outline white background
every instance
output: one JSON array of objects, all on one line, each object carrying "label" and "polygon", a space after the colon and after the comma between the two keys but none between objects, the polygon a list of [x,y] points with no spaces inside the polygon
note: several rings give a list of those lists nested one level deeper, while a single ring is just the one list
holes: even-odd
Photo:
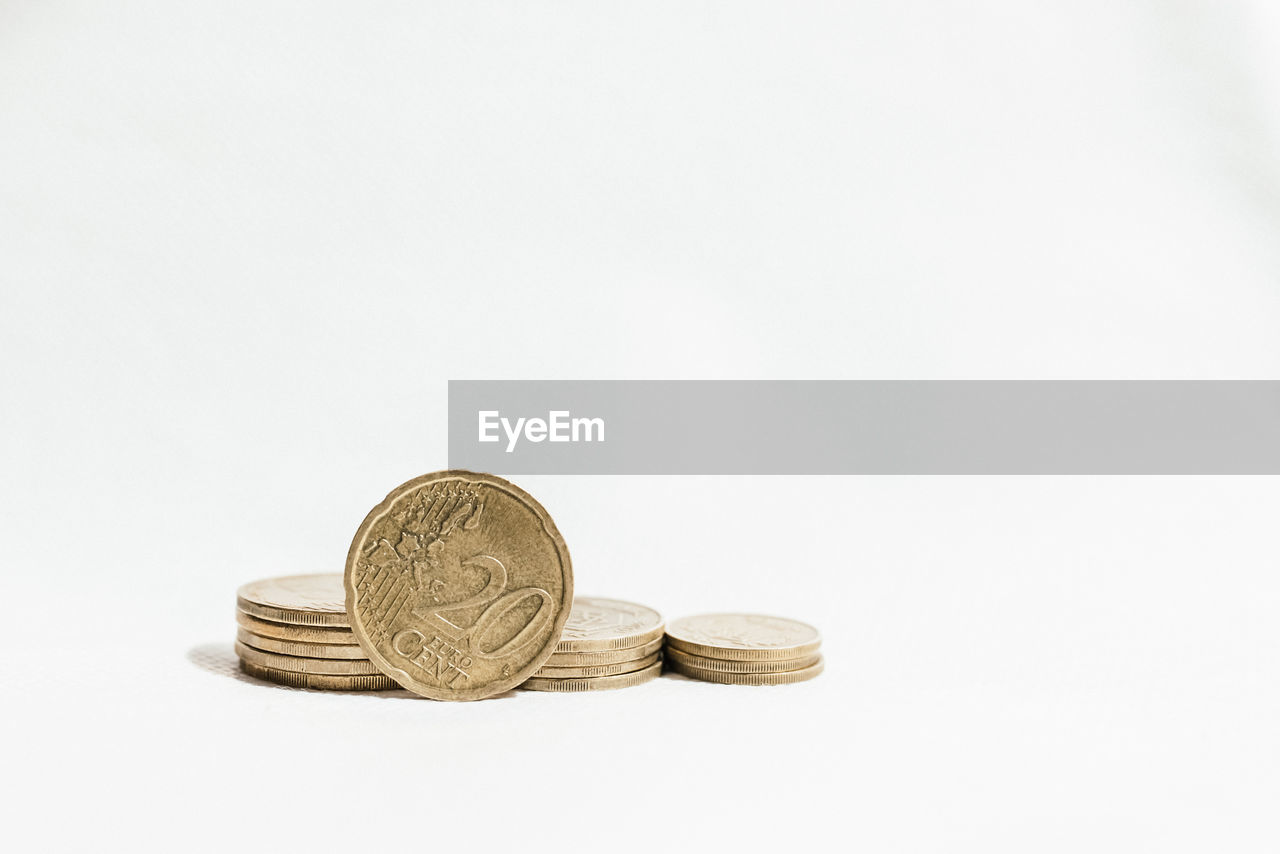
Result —
[{"label": "white background", "polygon": [[1280,378],[1280,13],[1272,2],[849,2],[253,3],[0,3],[0,535],[7,547],[1,832],[20,850],[579,850],[1274,851],[1280,778],[1277,478],[519,478],[554,515],[573,552],[578,592],[635,599],[674,615],[741,608],[808,619],[823,630],[829,670],[816,682],[770,690],[669,680],[593,696],[520,694],[469,704],[291,691],[237,678],[230,667],[235,587],[263,575],[339,570],[355,527],[392,486],[445,465],[448,378]]}]

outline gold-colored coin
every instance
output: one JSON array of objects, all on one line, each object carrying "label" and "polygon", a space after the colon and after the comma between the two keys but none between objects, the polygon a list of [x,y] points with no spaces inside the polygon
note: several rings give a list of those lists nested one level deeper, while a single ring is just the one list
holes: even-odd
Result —
[{"label": "gold-colored coin", "polygon": [[668,660],[692,667],[725,673],[749,674],[772,673],[800,670],[816,663],[821,655],[815,654],[795,659],[785,659],[758,661],[742,661],[710,658],[692,655],[683,652],[678,649],[669,647],[665,652]]},{"label": "gold-colored coin", "polygon": [[349,627],[306,626],[262,620],[237,609],[236,620],[239,625],[258,636],[299,643],[342,644],[358,644]]},{"label": "gold-colored coin", "polygon": [[372,663],[406,689],[438,700],[478,700],[513,688],[537,671],[554,651],[569,615],[573,594],[572,567],[567,547],[547,512],[531,496],[500,477],[463,471],[445,471],[419,477],[397,488],[365,518],[351,543],[344,580],[346,604],[354,634]]},{"label": "gold-colored coin", "polygon": [[561,667],[611,664],[643,658],[661,650],[664,642],[664,638],[658,637],[643,646],[597,652],[569,653],[555,653],[549,657],[544,667]]},{"label": "gold-colored coin", "polygon": [[371,690],[388,690],[396,687],[394,681],[382,674],[347,676],[297,673],[257,665],[242,659],[240,665],[243,671],[257,678],[297,688],[356,691]]},{"label": "gold-colored coin", "polygon": [[553,692],[582,692],[630,687],[648,682],[658,677],[662,671],[662,662],[658,661],[642,670],[613,676],[563,679],[532,678],[519,685],[520,689]]},{"label": "gold-colored coin", "polygon": [[313,658],[280,654],[259,650],[237,641],[234,646],[237,655],[243,660],[259,666],[299,673],[331,675],[371,675],[379,672],[372,662],[367,660],[352,660]]},{"label": "gold-colored coin", "polygon": [[651,666],[661,660],[661,653],[654,653],[644,658],[608,664],[576,666],[551,666],[545,665],[535,673],[535,677],[551,679],[577,678],[609,676],[633,672]]},{"label": "gold-colored coin", "polygon": [[237,591],[237,606],[242,611],[263,620],[310,626],[349,626],[342,588],[342,576],[335,574],[311,574],[264,579],[246,584]]},{"label": "gold-colored coin", "polygon": [[754,661],[798,658],[818,652],[822,639],[815,628],[802,622],[773,616],[746,614],[706,614],[681,618],[668,625],[666,632],[668,646],[690,654],[713,658]]},{"label": "gold-colored coin", "polygon": [[699,680],[727,684],[759,686],[791,684],[812,679],[822,672],[824,663],[820,655],[818,661],[802,669],[773,673],[728,673],[689,665],[678,661],[674,657],[667,659],[667,666],[672,671]]},{"label": "gold-colored coin", "polygon": [[237,640],[246,645],[263,651],[286,655],[316,658],[359,660],[368,660],[360,646],[354,643],[342,645],[292,642],[274,638],[258,636],[240,627],[237,631]]},{"label": "gold-colored coin", "polygon": [[618,600],[589,597],[576,597],[556,649],[556,653],[587,652],[601,652],[642,646],[662,636],[664,621],[658,612],[642,605]]}]

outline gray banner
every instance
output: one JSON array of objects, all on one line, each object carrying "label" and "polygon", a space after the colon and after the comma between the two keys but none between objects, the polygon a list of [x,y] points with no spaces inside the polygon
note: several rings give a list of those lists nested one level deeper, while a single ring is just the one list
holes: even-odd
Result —
[{"label": "gray banner", "polygon": [[1280,474],[1280,381],[450,381],[449,386],[449,467],[515,474]]}]

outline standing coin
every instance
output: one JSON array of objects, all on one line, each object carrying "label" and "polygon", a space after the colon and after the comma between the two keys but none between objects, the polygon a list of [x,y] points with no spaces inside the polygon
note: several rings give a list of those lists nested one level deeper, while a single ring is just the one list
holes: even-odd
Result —
[{"label": "standing coin", "polygon": [[713,658],[754,661],[776,659],[794,659],[815,653],[821,645],[821,637],[814,627],[798,621],[772,616],[744,614],[707,614],[677,619],[668,626],[666,632],[668,645],[683,652]]},{"label": "standing coin", "polygon": [[342,576],[337,574],[313,574],[264,579],[246,584],[237,591],[237,603],[239,610],[263,620],[311,626],[349,626],[342,590]]},{"label": "standing coin", "polygon": [[584,652],[593,651],[597,652],[642,646],[662,636],[664,621],[657,611],[642,605],[618,600],[576,596],[568,619],[556,648],[556,653]]},{"label": "standing coin", "polygon": [[346,607],[356,639],[376,667],[408,690],[439,700],[472,700],[501,693],[528,679],[553,652],[569,615],[573,592],[572,569],[567,546],[547,513],[530,495],[502,478],[464,471],[445,471],[419,477],[395,489],[364,520],[351,543],[344,578]]}]

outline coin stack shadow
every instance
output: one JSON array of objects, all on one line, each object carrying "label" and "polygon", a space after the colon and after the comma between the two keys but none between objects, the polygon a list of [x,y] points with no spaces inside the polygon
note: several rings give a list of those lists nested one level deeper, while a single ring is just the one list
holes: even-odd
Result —
[{"label": "coin stack shadow", "polygon": [[744,614],[709,614],[675,620],[667,627],[665,650],[667,668],[671,671],[694,679],[725,684],[760,686],[789,684],[813,679],[823,671],[824,663],[820,650],[821,636],[813,627],[801,622],[778,617]]},{"label": "coin stack shadow", "polygon": [[658,612],[644,606],[618,600],[583,597],[576,597],[567,623],[554,652],[532,677],[520,685],[521,689],[554,692],[580,692],[630,687],[647,682],[661,675],[664,624]]},{"label": "coin stack shadow", "polygon": [[334,690],[383,690],[396,687],[395,683],[376,668],[358,644],[350,627],[343,602],[342,576],[337,574],[280,577],[245,584],[237,593],[237,632],[235,649],[243,670],[252,676],[292,687]]}]

